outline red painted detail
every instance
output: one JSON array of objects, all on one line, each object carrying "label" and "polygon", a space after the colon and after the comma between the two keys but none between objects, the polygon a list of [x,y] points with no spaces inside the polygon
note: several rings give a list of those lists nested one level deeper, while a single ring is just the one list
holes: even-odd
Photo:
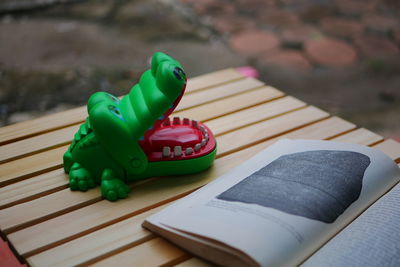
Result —
[{"label": "red painted detail", "polygon": [[[185,120],[180,120],[180,125],[175,125],[172,123],[166,123],[167,121],[152,131],[145,134],[144,140],[138,142],[146,154],[149,161],[158,161],[181,160],[197,158],[208,154],[214,150],[216,146],[216,141],[210,129],[199,121],[194,123],[198,127],[193,127],[193,121],[187,125]],[[196,144],[200,144],[206,137],[206,133],[208,137],[206,144],[197,151],[195,149]],[[173,152],[175,146],[180,146],[182,150],[182,154],[176,157]],[[170,156],[163,156],[163,147],[169,147],[171,151]],[[190,154],[186,154],[186,149],[190,147],[194,152]],[[201,130],[201,127],[204,127],[204,134]]]},{"label": "red painted detail", "polygon": [[200,143],[202,139],[202,135],[200,131],[191,127],[184,125],[173,125],[169,127],[161,127],[150,136],[149,137],[148,141],[151,146],[153,150],[157,150],[162,151],[163,146],[167,146],[172,147],[176,146],[189,147],[194,147],[198,143]]},{"label": "red painted detail", "polygon": [[0,266],[15,267],[27,266],[25,265],[27,264],[21,264],[9,247],[7,243],[1,239],[0,240]]}]

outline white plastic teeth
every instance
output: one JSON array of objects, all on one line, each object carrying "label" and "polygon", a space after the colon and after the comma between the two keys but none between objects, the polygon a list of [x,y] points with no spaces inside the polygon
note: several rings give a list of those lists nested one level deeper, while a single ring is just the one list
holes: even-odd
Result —
[{"label": "white plastic teeth", "polygon": [[189,147],[187,148],[186,149],[185,154],[187,155],[191,155],[193,152],[193,148]]},{"label": "white plastic teeth", "polygon": [[174,149],[174,156],[181,156],[182,154],[182,147],[180,146],[175,146]]},{"label": "white plastic teeth", "polygon": [[201,144],[199,143],[197,143],[194,148],[194,149],[197,153],[201,148]]},{"label": "white plastic teeth", "polygon": [[179,117],[173,117],[171,120],[168,116],[163,123],[164,126],[177,125],[188,125],[200,131],[202,136],[201,142],[198,143],[193,147],[182,148],[182,146],[177,146],[171,147],[165,146],[162,150],[162,157],[166,158],[171,156],[175,157],[188,156],[200,151],[204,147],[206,146],[210,139],[210,135],[205,126],[199,124],[199,122],[195,120],[191,120],[187,118],[180,119]]},{"label": "white plastic teeth", "polygon": [[205,138],[203,140],[202,138],[201,145],[203,148],[205,146],[207,142]]},{"label": "white plastic teeth", "polygon": [[[195,148],[189,147],[185,149],[185,153],[186,155],[190,155],[194,153],[194,151],[199,151],[201,148],[201,144],[199,143],[197,144],[196,144]],[[175,146],[173,150],[173,155],[176,157],[182,156],[183,155],[183,151],[181,146]],[[167,147],[163,147],[162,154],[163,157],[170,157],[172,153],[171,152],[171,148],[166,146]]]},{"label": "white plastic teeth", "polygon": [[169,157],[171,155],[171,151],[170,147],[163,147],[162,156],[165,157]]},{"label": "white plastic teeth", "polygon": [[173,120],[173,125],[180,125],[180,118],[178,117],[174,117]]}]

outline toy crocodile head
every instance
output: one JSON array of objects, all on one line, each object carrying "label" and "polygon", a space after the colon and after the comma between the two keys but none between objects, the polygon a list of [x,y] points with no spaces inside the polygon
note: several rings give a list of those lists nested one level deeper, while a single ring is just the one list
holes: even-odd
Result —
[{"label": "toy crocodile head", "polygon": [[[166,54],[158,52],[152,57],[151,69],[145,72],[141,77],[139,83],[132,88],[129,94],[120,99],[105,92],[98,92],[91,96],[88,103],[89,122],[96,136],[109,154],[130,174],[134,174],[138,177],[153,175],[168,175],[194,172],[204,169],[210,165],[215,155],[216,143],[211,131],[202,123],[184,118],[175,117],[171,120],[168,116],[174,111],[184,93],[187,79],[181,64]],[[155,168],[163,168],[163,170],[151,170]]]}]

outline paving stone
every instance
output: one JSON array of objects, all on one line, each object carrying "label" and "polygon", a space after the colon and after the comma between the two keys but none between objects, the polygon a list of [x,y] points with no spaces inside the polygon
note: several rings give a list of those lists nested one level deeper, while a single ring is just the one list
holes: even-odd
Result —
[{"label": "paving stone", "polygon": [[266,10],[267,10],[276,6],[276,4],[274,0],[236,0],[234,2],[236,6],[239,13],[242,14],[253,16],[262,13]]},{"label": "paving stone", "polygon": [[257,9],[268,7],[272,7],[276,6],[276,2],[273,0],[237,0],[235,1],[239,7],[244,7],[259,8]]},{"label": "paving stone", "polygon": [[232,33],[256,28],[256,23],[254,20],[250,20],[246,18],[240,16],[222,15],[223,16],[218,16],[212,19],[212,21],[214,28],[218,31],[222,33]]},{"label": "paving stone", "polygon": [[305,44],[305,49],[306,53],[310,60],[318,64],[330,67],[343,67],[348,66],[354,63],[357,59],[357,55],[355,50],[352,46],[347,43],[343,41],[331,38],[322,38],[320,39],[312,40],[308,40]]},{"label": "paving stone", "polygon": [[399,20],[395,18],[385,16],[375,15],[367,15],[362,18],[363,23],[368,30],[379,33],[388,34],[392,31],[399,28]]},{"label": "paving stone", "polygon": [[309,25],[299,24],[300,25],[290,26],[292,27],[287,27],[282,31],[281,36],[282,45],[286,47],[295,48],[302,48],[304,42],[310,39],[315,38],[321,35],[321,33],[314,27]]},{"label": "paving stone", "polygon": [[279,40],[273,33],[269,32],[256,30],[246,31],[235,35],[230,39],[229,43],[232,49],[237,52],[246,55],[256,55],[260,53],[268,51],[275,48],[279,46]]},{"label": "paving stone", "polygon": [[301,16],[300,16],[303,21],[310,23],[315,23],[319,22],[322,18],[324,18],[328,16],[332,16],[336,14],[336,9],[334,6],[330,5],[313,5],[301,12]]},{"label": "paving stone", "polygon": [[[103,0],[105,1],[87,2],[82,2],[78,5],[73,4],[67,5],[56,5],[53,7],[46,10],[40,10],[39,14],[44,11],[51,16],[57,17],[62,17],[73,16],[79,18],[88,20],[89,19],[96,19],[103,18],[107,16],[111,10],[113,5],[113,0]],[[24,2],[23,0],[18,2]]]},{"label": "paving stone", "polygon": [[[396,16],[400,15],[400,2],[397,0],[386,0],[382,1],[376,0],[378,2],[376,8],[376,12],[380,14],[389,15],[389,14],[396,17]],[[379,2],[383,2],[384,3],[379,3]]]},{"label": "paving stone", "polygon": [[287,68],[304,71],[308,71],[312,69],[312,66],[308,60],[302,52],[293,50],[285,49],[273,51],[265,54],[261,56],[261,60],[263,64],[270,65],[275,65],[281,67]]},{"label": "paving stone", "polygon": [[400,45],[400,29],[396,30],[393,32],[393,37],[396,43]]},{"label": "paving stone", "polygon": [[235,8],[233,5],[227,4],[223,1],[213,0],[204,0],[200,1],[192,2],[193,8],[197,14],[204,15],[209,15],[209,16],[221,14],[232,14],[235,12]]},{"label": "paving stone", "polygon": [[356,0],[336,0],[335,2],[338,10],[340,14],[347,16],[354,17],[359,17],[363,14],[367,12],[372,12],[376,9],[377,1],[373,0],[366,0],[362,1]]},{"label": "paving stone", "polygon": [[265,24],[268,26],[276,27],[280,27],[291,26],[300,23],[299,17],[295,14],[288,11],[276,8],[268,8],[261,11],[257,17],[257,21],[260,23]]},{"label": "paving stone", "polygon": [[354,39],[354,43],[364,56],[371,58],[385,57],[399,54],[399,48],[391,41],[383,37],[371,36],[359,36]]},{"label": "paving stone", "polygon": [[276,1],[279,2],[279,6],[285,9],[286,10],[293,11],[297,13],[302,13],[313,8],[317,6],[318,8],[321,7],[325,8],[326,7],[333,7],[333,0],[280,0]]},{"label": "paving stone", "polygon": [[335,36],[340,37],[344,37],[346,38],[361,34],[363,32],[364,28],[363,24],[360,23],[354,20],[341,18],[328,17],[323,19],[322,18],[321,24],[322,30],[326,33]]}]

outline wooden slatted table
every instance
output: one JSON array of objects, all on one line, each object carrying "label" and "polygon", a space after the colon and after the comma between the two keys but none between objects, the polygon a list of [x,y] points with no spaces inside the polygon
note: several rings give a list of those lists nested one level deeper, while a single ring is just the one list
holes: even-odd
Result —
[{"label": "wooden slatted table", "polygon": [[231,68],[190,79],[185,96],[175,111],[176,115],[204,121],[215,132],[218,144],[218,154],[214,166],[207,171],[199,174],[181,177],[155,178],[132,184],[129,198],[113,203],[101,198],[98,187],[87,192],[71,192],[68,187],[68,179],[62,169],[62,156],[79,125],[86,117],[86,108],[82,107],[5,127],[0,129],[0,226],[3,236],[7,238],[21,258],[33,266],[64,266],[93,264],[100,266],[126,265],[131,266],[159,265],[204,266],[205,263],[142,228],[141,224],[145,218],[174,201],[186,195],[233,168],[281,138],[323,139],[364,144],[380,149],[399,163],[400,157],[400,144],[392,140],[384,140],[381,136],[353,124],[290,96],[255,79],[245,77]]}]

